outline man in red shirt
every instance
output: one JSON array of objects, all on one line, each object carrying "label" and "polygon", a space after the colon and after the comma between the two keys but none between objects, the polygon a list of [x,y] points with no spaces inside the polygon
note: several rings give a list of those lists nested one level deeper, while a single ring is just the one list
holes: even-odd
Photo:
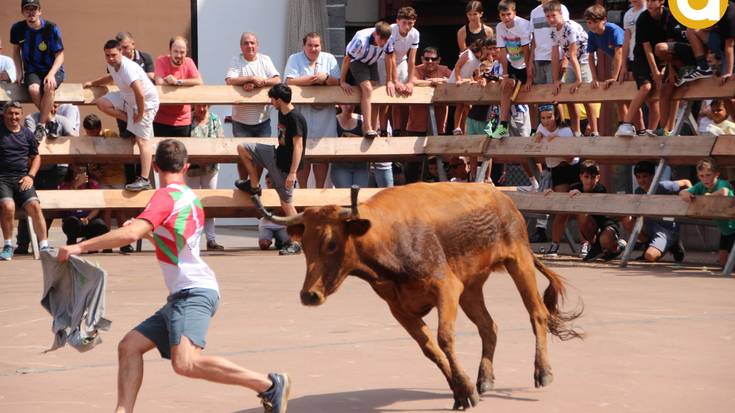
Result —
[{"label": "man in red shirt", "polygon": [[[155,62],[155,85],[189,86],[202,85],[203,81],[193,60],[187,56],[188,48],[188,41],[179,35],[171,39],[169,45],[170,54],[158,57]],[[153,124],[155,135],[159,137],[189,137],[191,126],[191,105],[165,105],[160,107]]]}]

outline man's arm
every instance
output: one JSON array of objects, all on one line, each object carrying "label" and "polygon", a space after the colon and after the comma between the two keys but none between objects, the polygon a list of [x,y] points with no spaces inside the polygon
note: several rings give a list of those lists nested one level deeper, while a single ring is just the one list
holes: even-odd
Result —
[{"label": "man's arm", "polygon": [[134,123],[139,123],[143,118],[145,111],[145,100],[142,86],[140,80],[135,80],[130,85],[133,92],[135,96],[137,110],[133,118]]},{"label": "man's arm", "polygon": [[416,79],[415,76],[415,64],[416,60],[417,48],[413,48],[409,50],[408,57],[408,78],[405,84],[406,88],[406,91],[409,95],[412,94],[414,84]]},{"label": "man's arm", "polygon": [[59,248],[58,256],[58,260],[62,262],[68,260],[71,255],[77,255],[85,252],[92,251],[115,248],[130,244],[144,237],[153,230],[152,225],[147,221],[143,219],[132,219],[129,224],[111,231],[101,236],[86,240],[78,244],[66,246]]},{"label": "man's arm", "polygon": [[21,85],[23,81],[23,65],[21,55],[21,50],[20,45],[13,44],[13,60],[15,65],[16,73],[16,82]]},{"label": "man's arm", "polygon": [[619,47],[615,47],[612,65],[612,71],[609,80],[615,80],[619,78],[622,73],[623,57],[624,56],[622,47],[618,46]]},{"label": "man's arm", "polygon": [[723,62],[725,62],[724,72],[722,78],[726,79],[732,76],[734,67],[733,59],[735,58],[735,38],[725,38],[724,57]]},{"label": "man's arm", "polygon": [[618,80],[622,83],[624,81],[626,73],[630,69],[627,67],[628,61],[628,57],[630,53],[630,45],[632,37],[630,29],[625,29],[624,36],[624,42],[622,48],[622,65],[621,70],[619,74]]},{"label": "man's arm", "polygon": [[297,177],[296,173],[298,169],[303,151],[303,136],[293,136],[293,147],[292,160],[290,170],[285,182],[286,188],[293,188],[296,181]]},{"label": "man's arm", "polygon": [[577,51],[578,47],[576,43],[572,42],[569,47],[569,60],[573,70],[575,74],[575,82],[570,89],[570,93],[575,93],[582,83],[581,70],[579,61],[577,57]]},{"label": "man's arm", "polygon": [[347,82],[347,78],[349,71],[349,67],[351,59],[347,54],[343,58],[343,64],[341,69],[340,80],[340,85],[344,92],[349,95],[352,93],[352,88]]},{"label": "man's arm", "polygon": [[112,83],[113,79],[111,75],[109,74],[108,74],[92,81],[85,82],[83,86],[85,88],[107,85]]}]

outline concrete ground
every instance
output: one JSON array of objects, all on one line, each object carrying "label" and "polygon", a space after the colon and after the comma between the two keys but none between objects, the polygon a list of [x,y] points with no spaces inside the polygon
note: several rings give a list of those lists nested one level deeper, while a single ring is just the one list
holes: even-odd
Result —
[{"label": "concrete ground", "polygon": [[[576,324],[588,333],[585,341],[551,342],[550,356],[556,380],[544,389],[533,389],[533,337],[527,315],[511,280],[505,273],[494,274],[484,287],[487,304],[500,329],[495,361],[496,389],[484,395],[475,412],[731,412],[735,403],[735,356],[735,279],[721,277],[700,265],[636,264],[624,270],[611,265],[587,265],[574,258],[550,262],[568,281],[570,309],[583,300],[585,314]],[[224,356],[255,371],[289,371],[294,381],[289,411],[298,413],[345,412],[412,412],[445,411],[453,407],[450,392],[438,369],[422,355],[415,343],[391,316],[385,304],[360,279],[349,279],[321,308],[303,308],[297,299],[305,271],[304,256],[279,257],[275,253],[244,249],[206,255],[221,284],[222,304],[211,326],[206,353]],[[67,412],[112,411],[116,395],[116,344],[126,332],[157,309],[165,300],[166,292],[157,263],[150,251],[132,255],[104,254],[86,256],[108,270],[107,316],[113,322],[111,331],[103,333],[103,344],[84,354],[67,347],[47,354],[41,353],[52,344],[51,318],[40,306],[42,279],[39,263],[23,256],[0,264],[0,327],[0,412]],[[145,376],[137,407],[137,412],[262,412],[255,394],[242,389],[178,377],[154,351],[146,356]],[[462,313],[457,320],[457,350],[465,371],[474,379],[480,354],[480,341],[475,328]],[[253,234],[226,230],[219,241],[227,246],[245,247],[254,245]],[[436,327],[436,312],[426,318],[430,326]],[[709,263],[712,257],[704,256],[699,262]]]}]

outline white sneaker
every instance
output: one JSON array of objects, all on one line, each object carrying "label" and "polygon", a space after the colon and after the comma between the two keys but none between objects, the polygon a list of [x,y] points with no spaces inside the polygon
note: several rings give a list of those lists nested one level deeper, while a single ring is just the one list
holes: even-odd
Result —
[{"label": "white sneaker", "polygon": [[581,246],[579,254],[579,257],[582,258],[586,257],[589,251],[590,245],[588,242],[584,242]]},{"label": "white sneaker", "polygon": [[517,186],[516,188],[518,192],[536,192],[531,184],[527,186]]},{"label": "white sneaker", "polygon": [[615,136],[629,137],[633,137],[637,135],[636,129],[635,128],[632,124],[626,123],[622,123],[618,128],[615,133]]}]

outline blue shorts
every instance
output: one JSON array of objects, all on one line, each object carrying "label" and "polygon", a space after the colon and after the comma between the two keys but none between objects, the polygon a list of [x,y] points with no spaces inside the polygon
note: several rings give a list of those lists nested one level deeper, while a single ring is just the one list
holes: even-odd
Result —
[{"label": "blue shorts", "polygon": [[210,321],[218,309],[219,296],[216,290],[202,288],[193,288],[180,291],[168,296],[166,304],[153,315],[138,325],[135,330],[154,342],[162,357],[167,359],[171,359],[171,347],[180,344],[182,336],[186,336],[194,345],[203,349],[206,343],[206,335]]},{"label": "blue shorts", "polygon": [[658,221],[645,220],[642,232],[649,237],[649,247],[652,247],[664,254],[679,241],[679,231],[667,227],[662,225]]}]

